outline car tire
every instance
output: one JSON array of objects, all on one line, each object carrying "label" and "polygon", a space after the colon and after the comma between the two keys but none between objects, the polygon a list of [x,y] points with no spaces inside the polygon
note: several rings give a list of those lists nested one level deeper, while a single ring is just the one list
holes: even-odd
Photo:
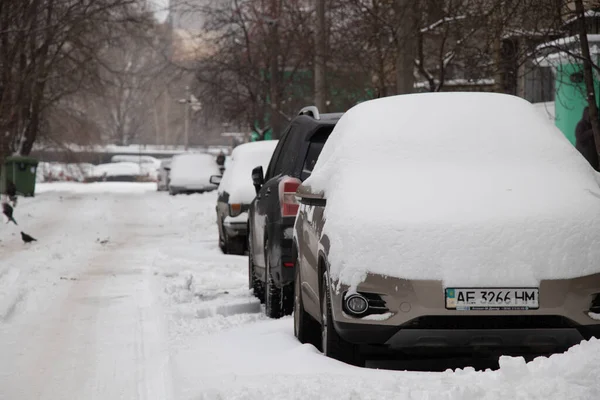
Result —
[{"label": "car tire", "polygon": [[265,302],[265,295],[264,286],[263,282],[258,279],[255,272],[255,268],[251,249],[249,249],[248,261],[249,281],[249,288],[253,290],[254,295],[261,303],[261,304]]},{"label": "car tire", "polygon": [[300,271],[296,260],[295,270],[294,295],[294,308],[293,312],[294,322],[294,333],[296,337],[301,343],[306,344],[306,343],[314,345],[316,348],[321,349],[321,344],[320,327],[317,321],[305,311],[301,294],[301,282]]},{"label": "car tire", "polygon": [[330,289],[328,273],[326,271],[323,275],[323,279],[321,299],[322,318],[321,329],[321,347],[324,355],[349,364],[357,366],[364,366],[364,360],[359,350],[359,346],[345,341],[337,332],[333,323]]},{"label": "car tire", "polygon": [[277,287],[273,279],[270,266],[271,266],[271,262],[269,254],[269,243],[267,239],[265,246],[266,287],[265,296],[265,307],[266,315],[270,318],[277,319],[287,315],[291,315],[293,308],[294,286],[291,284],[283,285],[281,288]]}]

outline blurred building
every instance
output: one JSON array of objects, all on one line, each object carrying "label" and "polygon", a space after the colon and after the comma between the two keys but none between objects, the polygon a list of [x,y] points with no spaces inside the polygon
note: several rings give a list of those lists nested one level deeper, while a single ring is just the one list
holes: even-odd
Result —
[{"label": "blurred building", "polygon": [[191,62],[200,59],[210,53],[214,47],[210,36],[206,31],[204,26],[205,20],[204,16],[206,9],[211,4],[211,0],[170,0],[167,22],[172,32],[172,47],[171,56],[173,61],[181,63]]}]

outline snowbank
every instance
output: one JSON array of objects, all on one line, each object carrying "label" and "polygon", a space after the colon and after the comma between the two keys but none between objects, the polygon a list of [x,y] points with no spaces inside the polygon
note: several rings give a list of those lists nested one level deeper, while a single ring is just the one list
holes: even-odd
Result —
[{"label": "snowbank", "polygon": [[399,96],[369,101],[355,106],[342,117],[321,153],[312,175],[305,183],[318,192],[324,192],[327,199],[325,232],[331,241],[330,258],[332,276],[352,285],[362,282],[367,272],[411,279],[439,279],[450,285],[537,285],[539,280],[567,278],[600,272],[600,229],[600,192],[593,170],[556,127],[527,101],[508,95],[470,93],[437,93]]},{"label": "snowbank", "polygon": [[94,167],[92,164],[86,163],[57,163],[39,162],[36,172],[36,182],[72,181],[83,182],[90,173]]},{"label": "snowbank", "polygon": [[[594,339],[571,348],[567,353],[538,358],[528,363],[522,357],[501,357],[499,370],[478,371],[470,367],[440,372],[393,371],[352,367],[323,356],[312,346],[300,344],[293,339],[289,320],[260,323],[203,339],[204,343],[199,340],[196,348],[202,351],[183,351],[176,361],[182,365],[185,386],[196,386],[200,396],[194,397],[192,390],[187,390],[185,398],[214,399],[342,399],[346,400],[377,399],[422,400],[440,399],[449,400],[497,400],[516,399],[539,400],[591,400],[600,397],[600,388],[597,361],[600,356],[600,341]],[[199,367],[195,362],[202,360]]]},{"label": "snowbank", "polygon": [[219,193],[225,192],[229,193],[229,203],[238,203],[247,204],[251,203],[256,194],[252,181],[251,173],[255,167],[260,166],[266,171],[272,155],[278,142],[277,140],[270,140],[243,144],[235,148],[232,153],[231,160],[226,169],[219,187]]},{"label": "snowbank", "polygon": [[188,153],[174,156],[171,163],[170,182],[170,186],[188,186],[201,185],[210,186],[210,177],[213,175],[219,175],[221,174],[214,156],[206,153]]},{"label": "snowbank", "polygon": [[85,194],[108,193],[135,193],[156,192],[156,184],[151,182],[102,182],[86,183],[64,182],[55,182],[53,183],[40,183],[36,184],[36,194],[52,192],[64,192]]}]

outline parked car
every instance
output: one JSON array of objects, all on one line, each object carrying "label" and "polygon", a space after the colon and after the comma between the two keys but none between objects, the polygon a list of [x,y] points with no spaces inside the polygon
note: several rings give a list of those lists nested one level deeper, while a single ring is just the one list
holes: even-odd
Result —
[{"label": "parked car", "polygon": [[503,354],[544,353],[561,351],[591,336],[600,337],[600,189],[594,171],[552,123],[538,113],[529,102],[513,96],[485,93],[439,93],[396,96],[365,102],[353,107],[342,117],[325,146],[311,177],[296,192],[301,204],[294,230],[293,262],[296,266],[294,317],[295,334],[302,343],[310,342],[322,348],[325,355],[360,366],[370,346],[410,353],[451,351],[471,355],[481,350]]},{"label": "parked car", "polygon": [[110,163],[100,164],[94,166],[86,177],[84,182],[118,181],[123,182],[131,182],[142,181],[144,177],[142,174],[139,164],[130,162],[112,162]]},{"label": "parked car", "polygon": [[111,163],[119,163],[123,162],[134,163],[138,164],[140,169],[140,175],[144,177],[144,181],[158,181],[158,171],[160,167],[161,160],[151,156],[145,155],[129,155],[119,154],[111,157]]},{"label": "parked car", "polygon": [[251,175],[253,168],[259,165],[267,167],[278,141],[270,140],[243,144],[235,148],[232,154],[230,162],[222,177],[218,176],[211,177],[211,182],[219,184],[217,204],[216,209],[219,234],[219,244],[224,253],[235,254],[244,254],[247,242],[248,209],[256,194]]},{"label": "parked car", "polygon": [[167,191],[169,188],[169,182],[170,168],[172,161],[171,159],[165,159],[161,161],[160,166],[158,170],[157,185],[157,191]]},{"label": "parked car", "polygon": [[213,175],[219,175],[220,173],[218,166],[215,161],[215,157],[210,154],[204,153],[187,153],[177,155],[173,157],[170,169],[169,194],[174,195],[185,193],[202,193],[212,191],[217,189],[217,185],[210,183],[210,177]]},{"label": "parked car", "polygon": [[265,302],[266,314],[273,319],[292,313],[293,299],[294,261],[292,251],[292,236],[298,205],[294,193],[303,180],[309,177],[325,142],[342,114],[319,114],[317,107],[306,107],[294,118],[281,137],[265,174],[261,165],[257,167],[251,172],[257,195],[250,206],[248,220],[249,285],[260,300]]}]

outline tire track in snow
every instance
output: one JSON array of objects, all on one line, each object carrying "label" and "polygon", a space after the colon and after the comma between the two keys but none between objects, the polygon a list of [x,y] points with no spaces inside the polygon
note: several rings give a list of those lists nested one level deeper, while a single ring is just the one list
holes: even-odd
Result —
[{"label": "tire track in snow", "polygon": [[[144,258],[135,255],[139,243],[132,231],[148,223],[143,197],[109,196],[89,214],[89,199],[80,199],[79,213],[72,213],[72,219],[80,225],[87,220],[103,219],[112,241],[104,248],[92,241],[94,234],[87,234],[86,243],[67,260],[75,280],[61,281],[58,290],[62,290],[62,294],[54,295],[54,304],[49,305],[39,320],[32,319],[33,315],[11,335],[13,343],[22,345],[23,351],[16,350],[11,354],[15,359],[11,363],[3,350],[0,357],[12,365],[4,371],[0,366],[0,399],[4,391],[11,394],[10,399],[45,399],[70,398],[93,399],[170,399],[172,394],[169,359],[164,337],[164,324],[160,307],[155,301],[154,277],[145,269]],[[57,272],[63,269],[59,266],[53,277],[58,280]],[[19,337],[28,337],[27,341],[21,341]],[[4,337],[0,331],[0,343]]]},{"label": "tire track in snow", "polygon": [[0,323],[8,321],[15,311],[17,306],[24,298],[25,292],[18,287],[17,283],[20,273],[18,269],[8,267],[0,275]]}]

